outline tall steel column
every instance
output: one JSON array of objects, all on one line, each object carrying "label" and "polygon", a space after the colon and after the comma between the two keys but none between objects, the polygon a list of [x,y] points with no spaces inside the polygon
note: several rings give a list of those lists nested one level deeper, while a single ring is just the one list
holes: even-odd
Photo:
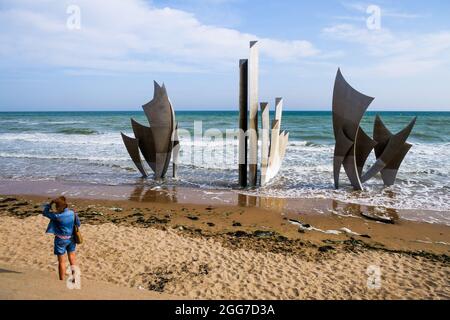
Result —
[{"label": "tall steel column", "polygon": [[248,177],[249,179],[249,186],[257,186],[258,158],[258,109],[259,105],[258,100],[258,90],[259,82],[258,84],[259,74],[259,57],[258,42],[253,40],[250,44],[249,75],[249,108],[250,112],[249,119],[249,169]]},{"label": "tall steel column", "polygon": [[247,135],[246,135],[248,128],[248,59],[242,59],[239,63],[240,76],[239,85],[239,152],[239,185],[243,188],[247,187],[247,167],[248,163],[247,158]]}]

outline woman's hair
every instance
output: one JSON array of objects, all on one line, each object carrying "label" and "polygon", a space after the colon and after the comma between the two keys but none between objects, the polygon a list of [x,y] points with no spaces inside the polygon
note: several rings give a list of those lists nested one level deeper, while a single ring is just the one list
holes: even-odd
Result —
[{"label": "woman's hair", "polygon": [[52,201],[55,205],[57,214],[58,213],[62,213],[68,206],[66,200],[67,199],[63,196],[60,196]]}]

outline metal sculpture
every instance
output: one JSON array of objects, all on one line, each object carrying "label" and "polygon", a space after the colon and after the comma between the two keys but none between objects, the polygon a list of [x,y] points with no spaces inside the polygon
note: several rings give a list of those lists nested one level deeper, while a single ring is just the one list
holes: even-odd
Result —
[{"label": "metal sculpture", "polygon": [[147,177],[148,175],[144,167],[140,156],[139,149],[139,140],[134,138],[129,137],[122,133],[121,134],[122,138],[129,154],[132,160],[138,169],[141,173],[143,177]]},{"label": "metal sculpture", "polygon": [[[275,102],[276,108],[275,113],[275,117],[270,128],[270,112],[268,103],[261,103],[262,132],[259,134],[258,121],[258,49],[257,40],[250,42],[250,60],[240,60],[239,111],[239,126],[240,130],[239,141],[239,185],[244,188],[248,186],[255,187],[258,183],[258,176],[260,176],[259,185],[264,185],[274,178],[279,171],[285,155],[289,134],[284,132],[280,133],[282,110],[282,98],[277,98]],[[258,163],[258,137],[261,136],[261,148],[260,163]],[[258,166],[260,169],[258,174]]]},{"label": "metal sculpture", "polygon": [[262,127],[261,142],[261,185],[264,184],[267,176],[267,172],[268,168],[270,147],[269,142],[270,144],[270,122],[269,105],[266,101],[260,104],[261,110]]},{"label": "metal sculpture", "polygon": [[377,114],[374,125],[374,140],[378,143],[375,147],[376,162],[362,177],[362,182],[365,182],[380,172],[385,185],[389,186],[394,184],[397,176],[398,170],[406,155],[412,147],[412,145],[406,142],[415,124],[417,117],[412,120],[409,125],[398,133],[394,135],[388,130],[378,115]]},{"label": "metal sculpture", "polygon": [[[366,110],[374,99],[359,92],[350,86],[343,77],[339,68],[335,80],[333,99],[332,111],[333,119],[333,124],[335,139],[334,161],[333,168],[335,189],[339,188],[339,179],[341,166],[343,166],[352,185],[356,189],[362,190],[362,184],[359,178],[363,165],[375,144],[360,127],[361,120]],[[354,146],[359,143],[360,149]]]},{"label": "metal sculpture", "polygon": [[161,87],[155,80],[154,85],[154,94],[153,99],[142,107],[150,125],[149,127],[143,125],[131,118],[131,123],[135,138],[131,138],[122,133],[122,139],[133,161],[138,169],[144,177],[148,176],[146,172],[139,153],[140,150],[144,158],[154,173],[154,178],[159,179],[164,178],[167,172],[170,161],[173,153],[173,177],[176,177],[176,164],[178,159],[179,143],[177,133],[177,124],[175,121],[175,114],[164,84]]},{"label": "metal sculpture", "polygon": [[249,75],[249,140],[249,176],[248,174],[249,185],[255,187],[257,184],[258,156],[258,99],[259,65],[259,50],[257,41],[252,41],[250,44]]},{"label": "metal sculpture", "polygon": [[267,154],[262,154],[261,171],[261,186],[266,184],[277,175],[281,167],[285,154],[289,137],[289,134],[284,131],[280,133],[282,110],[283,102],[282,98],[276,98],[275,105],[275,118],[272,122],[272,127],[269,142],[269,117],[268,104],[264,103],[260,104],[266,108],[265,119],[263,111],[263,137],[261,145],[262,145],[262,151]]},{"label": "metal sculpture", "polygon": [[[340,170],[342,166],[355,190],[363,190],[362,184],[380,172],[385,185],[392,185],[395,181],[398,170],[404,158],[411,147],[406,141],[415,123],[416,117],[404,130],[393,136],[384,125],[379,116],[375,117],[374,134],[373,140],[364,132],[360,126],[361,119],[374,98],[365,95],[352,88],[343,77],[339,68],[335,80],[332,109],[334,134],[336,143],[334,152],[333,169],[335,189],[339,189],[339,182]],[[374,147],[377,160],[373,166],[363,175],[363,169],[366,161]]]},{"label": "metal sculpture", "polygon": [[239,185],[244,188],[247,187],[247,183],[248,179],[247,174],[248,160],[247,156],[248,140],[246,134],[248,127],[248,59],[241,59],[239,63],[240,74],[239,89]]},{"label": "metal sculpture", "polygon": [[172,167],[173,178],[177,178],[178,160],[179,153],[181,145],[180,145],[178,133],[178,123],[176,123],[175,130],[173,131],[172,138],[172,152],[173,156],[172,161],[173,166]]}]

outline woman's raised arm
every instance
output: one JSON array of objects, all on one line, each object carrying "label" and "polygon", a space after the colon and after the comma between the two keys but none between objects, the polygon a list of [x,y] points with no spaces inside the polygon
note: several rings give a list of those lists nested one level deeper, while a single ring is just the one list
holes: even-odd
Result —
[{"label": "woman's raised arm", "polygon": [[53,220],[57,219],[57,215],[49,210],[51,210],[51,203],[49,204],[47,204],[44,206],[43,215],[48,218],[52,220]]}]

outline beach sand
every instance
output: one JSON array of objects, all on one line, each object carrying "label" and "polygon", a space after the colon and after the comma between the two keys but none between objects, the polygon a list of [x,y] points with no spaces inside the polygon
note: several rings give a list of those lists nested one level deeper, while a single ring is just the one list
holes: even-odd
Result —
[{"label": "beach sand", "polygon": [[[104,282],[126,288],[136,288],[189,299],[449,299],[450,294],[449,226],[401,221],[390,224],[354,217],[305,215],[295,217],[304,227],[290,222],[291,217],[267,210],[252,207],[174,204],[169,203],[76,199],[69,199],[81,216],[84,241],[77,252],[83,280]],[[10,199],[4,195],[0,209],[0,264],[13,268],[47,271],[51,285],[58,283],[56,259],[52,252],[53,237],[44,233],[48,220],[41,215],[39,205],[47,198],[34,196],[23,196]],[[18,277],[16,295],[9,298],[20,297],[20,292],[26,288]],[[134,297],[128,289],[124,290],[122,299]],[[14,274],[9,273],[8,288],[12,287]],[[28,290],[35,290],[34,297],[40,296],[38,285]],[[326,231],[343,229],[348,231],[335,234]],[[4,285],[6,274],[1,274],[0,287]],[[49,298],[49,294],[42,294],[42,298]]]},{"label": "beach sand", "polygon": [[38,299],[43,300],[122,300],[175,300],[180,299],[175,296],[147,290],[139,290],[132,288],[126,288],[122,286],[113,285],[106,282],[82,279],[81,286],[81,290],[74,289],[70,290],[67,287],[65,281],[55,281],[54,273],[28,268],[19,268],[16,266],[0,265],[0,300],[34,300]]}]

